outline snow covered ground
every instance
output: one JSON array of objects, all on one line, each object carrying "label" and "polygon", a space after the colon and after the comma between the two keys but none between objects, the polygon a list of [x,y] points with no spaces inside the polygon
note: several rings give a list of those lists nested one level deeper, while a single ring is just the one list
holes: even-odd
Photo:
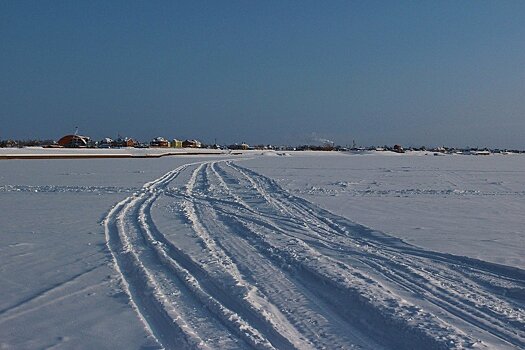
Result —
[{"label": "snow covered ground", "polygon": [[508,265],[525,269],[525,220],[522,213],[525,213],[525,155],[464,156],[460,155],[435,156],[426,152],[413,152],[401,155],[389,152],[381,152],[363,155],[348,155],[337,153],[327,153],[320,157],[318,152],[300,152],[291,157],[262,157],[245,164],[254,170],[272,178],[292,193],[361,224],[401,238],[407,242],[426,248]]},{"label": "snow covered ground", "polygon": [[168,155],[181,155],[204,154],[216,154],[229,153],[229,151],[210,149],[180,148],[134,148],[130,147],[118,148],[54,148],[32,147],[24,148],[8,148],[0,149],[0,160],[24,159],[61,158],[124,158],[128,157],[133,158],[149,158],[160,157]]},{"label": "snow covered ground", "polygon": [[496,156],[352,155],[336,153],[249,153],[243,156],[183,156],[154,159],[0,160],[0,279],[0,348],[15,349],[68,348],[199,348],[316,349],[320,348],[395,349],[525,348],[525,248],[522,214],[525,210],[525,156]]}]

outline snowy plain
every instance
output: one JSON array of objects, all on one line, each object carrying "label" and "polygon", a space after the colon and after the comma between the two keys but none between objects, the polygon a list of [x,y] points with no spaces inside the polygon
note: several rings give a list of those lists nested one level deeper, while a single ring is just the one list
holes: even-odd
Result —
[{"label": "snowy plain", "polygon": [[525,269],[525,177],[525,155],[466,156],[462,155],[433,156],[433,152],[411,152],[402,155],[386,151],[363,155],[331,153],[319,157],[311,153],[296,153],[294,157],[268,161],[261,157],[247,164],[252,169],[274,179],[292,193],[305,198],[335,213],[345,216],[353,221],[400,238],[410,243],[433,250],[462,255]]},{"label": "snowy plain", "polygon": [[525,266],[523,216],[525,209],[525,157],[520,155],[466,156],[435,156],[418,153],[400,155],[385,153],[358,155],[330,152],[248,152],[244,155],[182,156],[153,159],[96,159],[14,160],[0,161],[0,278],[0,348],[13,349],[71,348],[142,349],[166,348],[395,349],[525,348]]}]

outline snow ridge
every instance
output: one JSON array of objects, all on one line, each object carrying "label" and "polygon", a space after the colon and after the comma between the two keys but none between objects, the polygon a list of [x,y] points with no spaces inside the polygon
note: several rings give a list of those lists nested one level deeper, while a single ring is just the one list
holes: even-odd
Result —
[{"label": "snow ridge", "polygon": [[413,348],[442,349],[525,347],[525,271],[456,256],[426,251],[333,214],[287,192],[272,180],[231,161],[205,161],[182,166],[149,183],[113,208],[104,220],[107,243],[132,304],[150,332],[164,348],[199,348],[306,349],[329,348],[409,349]]}]

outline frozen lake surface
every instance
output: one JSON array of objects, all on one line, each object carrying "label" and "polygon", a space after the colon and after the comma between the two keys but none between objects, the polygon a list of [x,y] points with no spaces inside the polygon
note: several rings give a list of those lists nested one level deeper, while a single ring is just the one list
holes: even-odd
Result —
[{"label": "frozen lake surface", "polygon": [[14,349],[73,348],[151,349],[156,348],[400,349],[525,348],[525,269],[523,217],[525,210],[525,156],[431,156],[420,154],[390,155],[385,154],[353,155],[331,152],[250,152],[241,156],[168,157],[156,159],[0,160],[0,208],[2,227],[0,237],[0,348]]}]

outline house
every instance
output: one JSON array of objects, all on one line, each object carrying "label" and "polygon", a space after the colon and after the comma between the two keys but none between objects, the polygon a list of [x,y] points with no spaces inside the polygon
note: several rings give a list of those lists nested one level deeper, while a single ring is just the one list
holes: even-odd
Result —
[{"label": "house", "polygon": [[92,142],[90,138],[86,136],[83,136],[75,134],[69,134],[71,135],[66,135],[59,139],[57,143],[59,146],[71,148],[86,147],[92,146]]},{"label": "house", "polygon": [[104,138],[98,143],[98,147],[101,148],[109,148],[113,147],[114,140],[110,138]]},{"label": "house", "polygon": [[131,138],[126,137],[124,138],[119,138],[113,142],[113,147],[134,147],[136,146],[137,142]]},{"label": "house", "polygon": [[249,145],[243,142],[244,143],[239,144],[235,143],[236,144],[230,145],[229,144],[228,149],[235,150],[248,150],[250,148]]},{"label": "house", "polygon": [[150,146],[153,147],[159,147],[161,148],[170,147],[170,142],[165,139],[162,137],[157,137],[150,141]]},{"label": "house", "polygon": [[182,147],[187,148],[201,148],[202,146],[201,142],[197,140],[186,140],[182,142]]},{"label": "house", "polygon": [[182,148],[183,146],[183,141],[181,140],[173,139],[171,142],[171,147],[176,148]]}]

